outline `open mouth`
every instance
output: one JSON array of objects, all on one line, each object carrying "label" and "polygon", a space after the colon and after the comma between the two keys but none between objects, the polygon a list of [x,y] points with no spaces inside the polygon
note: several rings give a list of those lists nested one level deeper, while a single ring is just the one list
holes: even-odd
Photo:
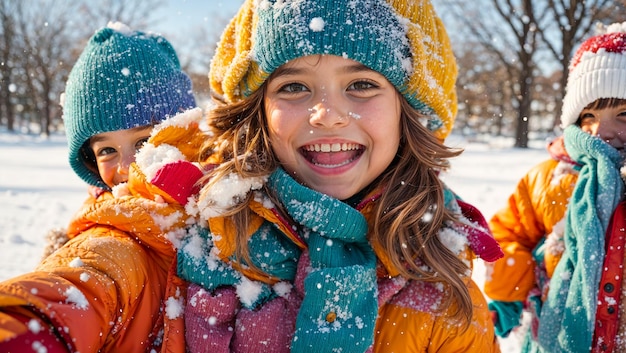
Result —
[{"label": "open mouth", "polygon": [[307,161],[316,166],[323,168],[337,168],[348,164],[359,158],[363,153],[365,149],[362,145],[351,143],[334,143],[332,144],[315,144],[303,146],[301,149],[301,153]]}]

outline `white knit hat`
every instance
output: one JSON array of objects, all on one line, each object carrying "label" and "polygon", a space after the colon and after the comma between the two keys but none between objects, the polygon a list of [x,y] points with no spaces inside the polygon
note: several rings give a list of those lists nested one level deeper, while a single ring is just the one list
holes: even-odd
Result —
[{"label": "white knit hat", "polygon": [[580,113],[587,105],[601,98],[613,98],[626,99],[626,22],[612,24],[602,28],[603,33],[590,38],[581,45],[570,63],[568,81],[562,109],[561,125],[562,129],[577,122]]}]

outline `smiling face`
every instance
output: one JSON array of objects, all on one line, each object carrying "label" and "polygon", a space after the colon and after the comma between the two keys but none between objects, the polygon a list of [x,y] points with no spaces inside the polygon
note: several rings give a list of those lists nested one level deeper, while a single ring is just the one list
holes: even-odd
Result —
[{"label": "smiling face", "polygon": [[152,126],[145,126],[130,129],[113,131],[94,135],[90,140],[90,147],[94,154],[97,168],[101,178],[105,184],[111,188],[121,183],[128,181],[128,170],[131,163],[135,161],[135,154],[144,144],[148,139],[152,130]]},{"label": "smiling face", "polygon": [[584,131],[590,134],[598,137],[618,150],[622,156],[626,155],[625,151],[626,137],[626,102],[615,106],[599,109],[584,109],[579,116],[580,127]]},{"label": "smiling face", "polygon": [[264,103],[272,149],[284,168],[301,183],[313,189],[339,199],[346,199],[354,195],[370,184],[390,165],[398,150],[400,138],[400,97],[395,88],[384,76],[355,61],[332,55],[315,55],[296,59],[282,66],[274,72],[267,84]]}]

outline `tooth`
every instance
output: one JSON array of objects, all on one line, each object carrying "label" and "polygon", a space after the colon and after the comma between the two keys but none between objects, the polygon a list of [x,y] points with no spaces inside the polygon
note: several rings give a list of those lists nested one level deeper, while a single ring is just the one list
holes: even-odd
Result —
[{"label": "tooth", "polygon": [[335,152],[341,151],[341,144],[337,143],[333,143],[335,144],[332,144],[331,149],[334,153]]},{"label": "tooth", "polygon": [[331,150],[331,146],[328,144],[322,144],[321,147],[321,152],[330,152]]}]

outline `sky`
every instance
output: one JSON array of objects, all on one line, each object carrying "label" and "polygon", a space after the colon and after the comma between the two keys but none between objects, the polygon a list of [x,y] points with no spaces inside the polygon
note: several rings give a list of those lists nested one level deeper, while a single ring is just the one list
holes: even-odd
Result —
[{"label": "sky", "polygon": [[[41,258],[45,244],[44,237],[50,229],[64,227],[86,198],[86,185],[73,173],[67,161],[67,149],[64,135],[53,135],[48,139],[30,135],[10,134],[0,129],[0,219],[0,281],[32,270]],[[462,155],[452,160],[452,169],[441,176],[443,180],[466,201],[472,204],[482,211],[485,217],[490,218],[500,207],[504,206],[508,196],[513,190],[517,182],[530,167],[548,157],[543,141],[532,141],[530,149],[514,149],[512,141],[492,139],[489,143],[472,142],[453,134],[447,140],[448,145],[466,149]],[[514,353],[519,351],[519,330],[501,342],[502,352]],[[484,268],[481,260],[476,260],[473,277],[480,287],[484,281]]]},{"label": "sky", "polygon": [[174,33],[178,31],[184,31],[198,25],[208,25],[213,18],[220,17],[232,18],[244,0],[167,0],[165,6],[156,11],[155,18],[160,19],[151,26],[154,31],[169,33]]}]

